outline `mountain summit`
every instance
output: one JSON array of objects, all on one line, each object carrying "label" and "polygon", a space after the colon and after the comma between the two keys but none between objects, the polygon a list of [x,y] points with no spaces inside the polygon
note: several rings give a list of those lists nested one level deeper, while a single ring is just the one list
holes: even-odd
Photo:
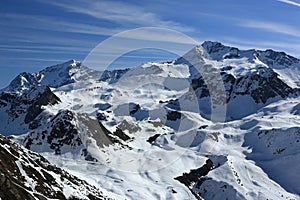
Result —
[{"label": "mountain summit", "polygon": [[159,63],[151,62],[129,69],[99,72],[91,69],[74,60],[47,68],[37,73],[21,73],[0,94],[0,133],[30,150],[39,153],[55,164],[95,186],[118,196],[134,199],[285,199],[299,199],[300,180],[298,176],[300,156],[300,130],[299,126],[300,112],[300,60],[283,52],[278,52],[271,50],[242,50],[216,42],[206,41],[176,60]]},{"label": "mountain summit", "polygon": [[31,89],[32,86],[35,87],[38,85],[44,85],[55,88],[72,83],[73,83],[77,80],[87,80],[90,78],[95,78],[95,79],[99,77],[100,73],[94,70],[88,68],[84,66],[78,61],[74,60],[70,60],[70,61],[60,64],[48,67],[44,69],[37,73],[33,73],[24,72],[20,74],[10,83],[8,87],[3,89],[2,91],[8,91],[22,94],[22,92]]}]

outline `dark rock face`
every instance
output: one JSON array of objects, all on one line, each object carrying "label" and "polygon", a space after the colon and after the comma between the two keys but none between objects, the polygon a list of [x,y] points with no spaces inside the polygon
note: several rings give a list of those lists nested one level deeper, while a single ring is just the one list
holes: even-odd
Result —
[{"label": "dark rock face", "polygon": [[141,108],[139,104],[131,103],[129,105],[129,110],[130,108],[129,113],[131,116],[138,112]]},{"label": "dark rock face", "polygon": [[[21,125],[32,130],[38,128],[40,124],[35,118],[40,114],[43,110],[42,106],[53,105],[59,103],[60,99],[51,91],[49,87],[45,86],[35,86],[28,90],[24,90],[22,94],[15,92],[17,93],[4,92],[0,93],[0,107],[2,114],[6,115],[7,119],[6,124],[2,124],[2,128],[7,125],[16,121],[21,121],[26,122]],[[0,128],[3,135],[4,134],[15,134],[13,133],[6,133],[5,130]],[[17,126],[21,126],[19,123]]]},{"label": "dark rock face", "polygon": [[10,91],[11,92],[15,92],[20,91],[27,88],[31,88],[33,85],[37,85],[38,83],[37,76],[35,74],[27,73],[29,72],[24,72],[20,74],[13,80],[12,80],[10,84],[6,89]]},{"label": "dark rock face", "polygon": [[181,113],[177,111],[171,111],[167,113],[167,120],[174,121],[179,120],[177,119],[181,119]]},{"label": "dark rock face", "polygon": [[[164,126],[165,125],[172,128],[173,129],[177,131],[180,129],[181,119],[185,116],[179,111],[181,110],[176,108],[176,110],[172,110],[166,109],[166,116],[167,120],[164,122]],[[177,104],[179,102],[175,101],[177,102],[173,102],[171,103],[176,103],[176,104],[172,104],[172,106],[179,107],[179,104]]]},{"label": "dark rock face", "polygon": [[124,130],[128,130],[129,133],[134,133],[141,130],[141,129],[137,124],[129,123],[129,122],[125,120],[117,126],[119,127],[118,128],[124,131]]},{"label": "dark rock face", "polygon": [[[121,128],[119,128],[113,133],[106,128],[101,122],[100,120],[91,118],[86,114],[76,114],[68,110],[61,110],[54,116],[39,117],[30,123],[31,128],[38,126],[36,129],[32,129],[20,143],[24,145],[28,149],[40,152],[41,148],[43,152],[53,152],[58,155],[68,152],[80,152],[84,159],[91,161],[97,161],[89,151],[89,146],[92,138],[96,141],[96,145],[101,148],[117,143],[121,144],[124,141],[131,139],[128,135],[123,132]],[[44,122],[46,118],[47,122]],[[39,124],[44,124],[40,126]],[[129,128],[131,128],[129,124]]]},{"label": "dark rock face", "polygon": [[7,104],[10,99],[12,99],[12,97],[10,93],[1,93],[0,96],[0,107],[5,107],[9,104]]},{"label": "dark rock face", "polygon": [[128,104],[128,107],[129,115],[136,118],[136,120],[142,121],[143,120],[149,117],[149,111],[146,109],[144,109],[138,104],[132,102]]},{"label": "dark rock face", "polygon": [[129,68],[125,69],[121,69],[110,71],[107,70],[102,73],[100,79],[100,81],[105,81],[111,83],[117,82],[122,76],[130,70]]},{"label": "dark rock face", "polygon": [[130,137],[123,132],[123,130],[117,127],[116,131],[114,132],[114,136],[115,135],[119,138],[124,141],[126,141],[130,139]]},{"label": "dark rock face", "polygon": [[152,136],[147,139],[147,143],[148,142],[151,144],[155,143],[153,142],[162,134],[156,134]]},{"label": "dark rock face", "polygon": [[192,79],[191,84],[191,89],[195,90],[197,89],[201,91],[201,93],[199,97],[200,98],[206,97],[210,96],[208,88],[202,76],[200,76],[200,77],[196,79]]},{"label": "dark rock face", "polygon": [[[184,173],[181,176],[174,178],[186,186],[194,196],[197,199],[215,199],[213,198],[222,199],[234,199],[234,197],[238,197],[238,199],[246,199],[242,195],[237,192],[232,186],[224,182],[217,181],[211,178],[206,176],[209,172],[223,165],[228,161],[226,156],[219,156],[213,155],[208,159],[206,160],[205,164],[200,167],[196,169],[191,169],[189,173]],[[215,197],[217,190],[219,197]]]},{"label": "dark rock face", "polygon": [[174,178],[179,181],[185,185],[189,187],[191,184],[197,182],[202,177],[207,175],[209,171],[213,169],[214,165],[213,163],[209,158],[204,165],[197,169],[192,169],[189,173],[185,173],[181,176]]},{"label": "dark rock face", "polygon": [[269,49],[265,51],[258,51],[258,57],[264,62],[268,65],[272,67],[273,66],[276,64],[287,67],[295,63],[298,63],[299,61],[298,59],[283,52],[277,52],[270,49]]},{"label": "dark rock face", "polygon": [[33,101],[30,106],[27,110],[27,114],[26,114],[24,122],[27,124],[28,123],[35,119],[42,111],[42,108],[40,107],[47,105],[52,105],[57,103],[61,101],[60,100],[54,93],[53,94],[49,87],[45,87],[45,90],[36,97]]},{"label": "dark rock face", "polygon": [[[227,120],[243,117],[254,112],[252,108],[256,107],[259,108],[270,103],[275,100],[283,99],[291,97],[298,97],[300,94],[300,88],[293,88],[280,79],[278,74],[270,68],[259,66],[253,71],[236,77],[227,72],[227,67],[220,72],[223,81],[225,92],[219,91],[213,87],[209,89],[206,82],[202,76],[190,80],[190,91],[172,102],[168,102],[165,106],[179,112],[181,111],[180,101],[189,98],[190,93],[196,96],[201,113],[202,117],[210,116],[211,109],[209,106],[213,103],[216,105],[223,105],[228,104],[227,111]],[[240,102],[247,101],[243,99],[249,99],[252,104],[248,108],[244,108],[243,114],[234,116],[231,115],[233,110],[232,109],[235,101]],[[169,120],[175,120],[176,118],[173,112],[167,116]],[[212,97],[210,93],[210,90],[215,91]],[[204,108],[200,105],[209,105]],[[204,102],[208,104],[203,104]]]},{"label": "dark rock face", "polygon": [[[273,71],[273,70],[265,68],[260,68],[259,73],[255,72],[251,74],[239,77],[237,79],[230,74],[228,74],[225,72],[221,72],[224,84],[226,95],[226,101],[228,102],[233,99],[238,95],[250,95],[256,103],[266,103],[270,99],[275,97],[286,98],[292,95],[300,95],[300,89],[294,88],[294,89],[289,86],[280,79],[278,78],[278,74]],[[191,81],[191,88],[194,90],[198,90],[198,98],[208,97],[210,96],[209,91],[202,77],[197,78]]]},{"label": "dark rock face", "polygon": [[[239,49],[235,47],[224,46],[222,43],[218,42],[205,41],[201,46],[204,48],[209,55],[217,60],[228,59],[240,58],[241,57],[240,53],[241,53]],[[226,54],[224,55],[220,54],[220,52],[226,52]]]},{"label": "dark rock face", "polygon": [[[0,135],[0,160],[5,160],[5,162],[0,162],[0,199],[32,200],[37,199],[81,199],[75,195],[75,191],[80,193],[90,199],[107,199],[100,190],[90,185],[86,182],[52,165],[43,157],[35,153],[28,151],[23,148]],[[74,194],[66,197],[64,193],[64,185],[66,185],[73,190]],[[34,184],[28,182],[29,178]],[[53,176],[54,173],[56,177]]]},{"label": "dark rock face", "polygon": [[13,93],[8,93],[4,92],[0,94],[0,108],[5,108],[6,106],[6,111],[8,116],[13,119],[18,118],[18,117],[26,112],[26,104],[29,102],[25,99],[21,99],[18,95]]},{"label": "dark rock face", "polygon": [[228,103],[230,99],[231,95],[234,91],[234,85],[236,81],[236,79],[233,75],[225,73],[226,72],[221,72],[222,77],[223,79],[225,91],[226,97],[226,103]]},{"label": "dark rock face", "polygon": [[67,110],[65,111],[60,112],[50,120],[49,130],[34,131],[28,134],[24,140],[25,147],[29,149],[31,149],[31,145],[45,145],[44,142],[45,140],[49,146],[50,144],[50,149],[52,149],[56,154],[60,154],[61,152],[61,148],[65,145],[69,146],[74,149],[82,145],[82,142],[79,136],[79,134],[77,129],[72,123],[73,118],[74,120],[74,114],[70,111]]},{"label": "dark rock face", "polygon": [[284,52],[278,52],[271,49],[268,49],[264,51],[251,49],[249,50],[240,50],[237,48],[224,45],[219,42],[205,41],[201,46],[203,47],[208,54],[216,60],[231,59],[235,58],[248,57],[250,62],[253,62],[253,58],[257,57],[260,60],[269,66],[272,67],[276,65],[280,66],[285,67],[291,66],[292,64],[299,63],[299,59],[296,58],[292,56],[288,55]]},{"label": "dark rock face", "polygon": [[83,115],[79,115],[77,119],[85,126],[87,130],[86,135],[94,139],[99,147],[101,148],[105,146],[108,146],[117,142],[119,141],[113,137],[112,138],[113,133],[106,128],[101,122],[102,121],[90,118],[87,114],[81,114]]},{"label": "dark rock face", "polygon": [[100,112],[96,114],[96,117],[99,122],[102,121],[107,121],[107,116],[103,113]]},{"label": "dark rock face", "polygon": [[214,165],[212,161],[213,160],[208,159],[204,165],[197,169],[193,169],[188,173],[183,173],[183,175],[175,178],[177,180],[189,188],[192,193],[197,199],[201,199],[200,195],[195,192],[189,187],[194,183],[200,186],[203,181],[203,179],[202,177],[206,176],[209,172],[210,171],[213,169]]},{"label": "dark rock face", "polygon": [[[70,121],[74,119],[73,113],[67,110],[62,113],[60,113],[54,118],[51,131],[49,135],[47,137],[47,141],[50,145],[51,144],[50,148],[55,150],[56,155],[61,153],[61,149],[60,148],[64,145],[68,145],[72,147],[76,147],[82,145],[82,142],[79,136],[78,130],[76,128]],[[54,139],[58,140],[56,141],[58,142],[53,142]],[[55,119],[59,119],[60,120],[55,120]]]},{"label": "dark rock face", "polygon": [[[259,74],[251,74],[251,75],[239,78],[235,81],[235,88],[244,88],[244,90],[237,92],[234,89],[230,96],[234,98],[235,95],[249,95],[253,98],[256,103],[266,103],[268,100],[277,96],[281,98],[286,98],[290,96],[291,95],[299,95],[300,90],[296,88],[294,89],[290,87],[286,84],[280,79],[278,78],[278,74],[273,71],[274,70],[268,69],[262,69],[261,71],[264,73],[268,73],[269,75],[268,76],[264,76]],[[254,87],[255,84],[258,87]]]},{"label": "dark rock face", "polygon": [[[107,146],[119,141],[113,137],[114,134],[104,127],[100,121],[91,118],[84,114],[76,116],[74,113],[68,110],[62,110],[56,115],[52,117],[49,123],[47,123],[47,127],[39,128],[29,133],[22,142],[26,148],[31,149],[42,147],[46,149],[49,148],[50,151],[54,151],[57,155],[70,151],[76,151],[81,150],[83,156],[87,159],[91,160],[91,156],[86,148],[88,144],[83,144],[82,138],[82,134],[86,136],[83,137],[89,137],[95,139],[99,147]],[[125,134],[122,134],[118,132],[116,136],[123,140],[126,140],[130,138]],[[82,126],[86,131],[85,133],[80,133],[80,127],[76,126],[76,121],[80,122]],[[66,150],[62,151],[63,147]],[[85,152],[83,152],[85,148]]]}]

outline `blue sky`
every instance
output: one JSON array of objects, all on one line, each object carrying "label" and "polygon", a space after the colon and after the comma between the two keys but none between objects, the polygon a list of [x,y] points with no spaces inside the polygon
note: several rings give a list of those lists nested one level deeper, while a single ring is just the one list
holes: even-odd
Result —
[{"label": "blue sky", "polygon": [[[136,0],[118,1],[101,0],[97,1],[69,0],[0,0],[0,59],[1,63],[0,88],[5,87],[18,74],[24,71],[31,72],[36,72],[48,66],[74,59],[81,61],[102,41],[119,32],[142,27],[160,27],[174,30],[187,35],[201,43],[206,40],[220,41],[225,44],[234,46],[244,49],[254,48],[259,49],[271,48],[280,51],[284,51],[296,57],[300,57],[300,0],[246,0],[242,1],[232,0],[220,0],[162,1],[157,0],[147,1]],[[147,50],[129,54],[123,58],[118,59],[114,66],[126,67],[135,65],[139,62],[166,60],[175,58],[175,54]],[[162,35],[152,34],[142,39],[151,41],[161,40]],[[175,38],[171,43],[175,44],[179,41]]]}]

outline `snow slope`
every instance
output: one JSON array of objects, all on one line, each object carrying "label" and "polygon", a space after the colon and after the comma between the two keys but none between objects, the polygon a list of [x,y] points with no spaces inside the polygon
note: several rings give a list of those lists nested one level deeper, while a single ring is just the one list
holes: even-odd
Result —
[{"label": "snow slope", "polygon": [[[0,95],[1,132],[5,135],[17,134],[12,138],[27,148],[39,153],[60,167],[93,185],[128,199],[300,199],[299,168],[300,130],[299,126],[300,118],[299,60],[282,52],[254,50],[243,50],[225,46],[220,43],[207,41],[176,60],[162,63],[147,63],[132,69],[98,72],[81,65],[78,61],[72,61],[59,65],[53,66],[34,74],[24,73],[19,75]],[[36,114],[26,118],[32,105],[39,105]],[[213,164],[208,169],[205,164],[209,158]],[[44,95],[53,101],[42,101]],[[181,182],[176,177],[184,177]]]},{"label": "snow slope", "polygon": [[110,199],[100,190],[94,186],[92,186],[86,182],[49,163],[45,158],[24,148],[4,137],[0,134],[0,157],[1,161],[0,168],[0,183],[1,187],[0,192],[0,198],[5,199],[100,199]]}]

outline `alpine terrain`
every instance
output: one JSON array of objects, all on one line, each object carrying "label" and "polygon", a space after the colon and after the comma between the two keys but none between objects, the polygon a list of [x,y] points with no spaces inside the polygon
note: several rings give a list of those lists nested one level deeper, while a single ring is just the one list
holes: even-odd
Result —
[{"label": "alpine terrain", "polygon": [[283,52],[278,52],[271,50],[242,50],[215,42],[207,41],[195,47],[178,59],[161,63],[150,62],[131,69],[122,69],[102,72],[90,68],[75,60],[49,67],[37,73],[21,73],[5,88],[0,91],[0,146],[0,199],[180,199],[300,199],[300,60]]}]

